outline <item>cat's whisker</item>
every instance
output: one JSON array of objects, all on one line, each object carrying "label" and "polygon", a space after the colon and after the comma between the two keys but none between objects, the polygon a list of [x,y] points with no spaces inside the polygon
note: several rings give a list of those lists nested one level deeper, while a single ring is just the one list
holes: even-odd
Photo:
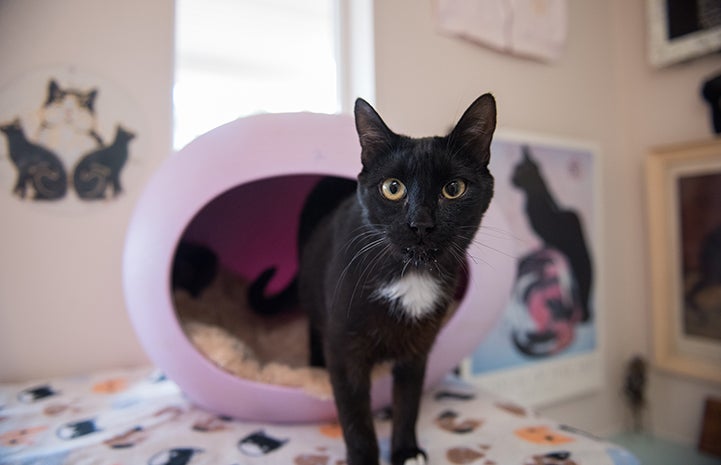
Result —
[{"label": "cat's whisker", "polygon": [[524,242],[524,240],[508,231],[503,229],[490,226],[484,226],[482,223],[477,231],[470,227],[462,228],[464,227],[458,228],[462,232],[466,231],[471,232],[476,236],[482,235],[490,238],[513,241],[520,242]]},{"label": "cat's whisker", "polygon": [[[343,249],[344,252],[348,251],[353,245],[362,240],[368,238],[375,236],[382,236],[384,232],[374,229],[368,225],[362,225],[357,228],[353,230],[353,236],[346,244]],[[356,233],[358,231],[362,230],[365,229],[365,231]]]},{"label": "cat's whisker", "polygon": [[[382,250],[370,259],[368,264],[366,265],[358,276],[349,300],[347,308],[347,316],[348,316],[357,291],[360,287],[365,287],[365,283],[367,282],[367,278],[372,272],[380,261],[384,252],[390,248],[390,244],[386,243]],[[385,242],[385,238],[382,238],[374,243],[372,248],[368,249],[368,252],[361,262],[361,267],[363,265],[370,254],[370,251],[376,248],[383,242]],[[361,286],[361,281],[363,281],[363,285]]]},{"label": "cat's whisker", "polygon": [[484,243],[475,237],[470,237],[461,235],[457,235],[458,238],[462,240],[468,241],[471,243],[487,249],[489,249],[507,257],[514,259],[514,260],[519,258],[515,255],[509,252],[507,252],[499,248],[495,247],[489,245]]},{"label": "cat's whisker", "polygon": [[481,242],[477,240],[474,240],[473,243],[479,246],[490,250],[512,259],[516,260],[520,257],[518,255],[504,251],[496,247],[490,246]]},{"label": "cat's whisker", "polygon": [[338,293],[338,291],[352,265],[361,257],[367,254],[371,250],[385,241],[385,237],[380,237],[380,238],[370,242],[357,251],[352,258],[344,268],[340,275],[335,287],[332,301],[335,303]]}]

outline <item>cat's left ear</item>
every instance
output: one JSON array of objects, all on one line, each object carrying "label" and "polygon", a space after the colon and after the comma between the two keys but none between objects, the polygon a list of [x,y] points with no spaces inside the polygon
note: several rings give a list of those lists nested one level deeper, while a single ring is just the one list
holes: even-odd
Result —
[{"label": "cat's left ear", "polygon": [[490,160],[490,146],[496,125],[496,103],[494,98],[490,93],[486,93],[475,100],[464,113],[455,127],[448,136],[455,150],[475,157],[479,157],[481,162],[486,166]]},{"label": "cat's left ear", "polygon": [[355,123],[362,150],[361,155],[361,159],[364,166],[371,162],[375,156],[384,151],[387,151],[395,135],[387,126],[375,110],[369,103],[359,97],[355,103],[354,113],[355,115]]},{"label": "cat's left ear", "polygon": [[87,108],[92,112],[96,111],[95,110],[95,101],[97,97],[98,93],[98,89],[94,89],[85,94],[84,98],[83,105]]}]

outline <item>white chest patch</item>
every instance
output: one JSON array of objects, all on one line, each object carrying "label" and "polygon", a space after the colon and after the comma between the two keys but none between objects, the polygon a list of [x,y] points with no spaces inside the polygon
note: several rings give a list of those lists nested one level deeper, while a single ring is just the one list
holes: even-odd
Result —
[{"label": "white chest patch", "polygon": [[378,297],[397,303],[402,311],[408,316],[417,320],[433,310],[440,296],[441,286],[435,278],[426,274],[412,273],[408,273],[402,277],[381,287],[377,292]]}]

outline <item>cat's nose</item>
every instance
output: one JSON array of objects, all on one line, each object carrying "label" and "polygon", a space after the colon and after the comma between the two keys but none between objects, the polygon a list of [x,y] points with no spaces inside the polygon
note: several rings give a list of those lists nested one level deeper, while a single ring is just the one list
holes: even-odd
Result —
[{"label": "cat's nose", "polygon": [[413,232],[421,239],[422,239],[435,229],[435,224],[428,215],[422,215],[410,221],[408,225]]}]

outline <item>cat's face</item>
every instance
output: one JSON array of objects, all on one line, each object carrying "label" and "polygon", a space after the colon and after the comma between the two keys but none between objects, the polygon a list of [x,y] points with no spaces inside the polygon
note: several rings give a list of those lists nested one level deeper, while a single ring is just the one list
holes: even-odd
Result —
[{"label": "cat's face", "polygon": [[72,128],[78,131],[87,131],[93,129],[95,122],[95,116],[94,107],[97,94],[97,90],[91,90],[86,92],[70,89],[61,89],[55,80],[51,80],[48,87],[48,95],[42,109],[42,114],[43,124],[47,127],[53,127],[64,126]]},{"label": "cat's face", "polygon": [[358,196],[368,222],[385,237],[387,252],[402,264],[420,269],[436,269],[438,264],[461,262],[493,195],[493,178],[488,169],[490,144],[496,121],[495,100],[487,93],[471,105],[448,136],[416,139],[396,134],[388,128],[377,113],[366,102],[359,100],[356,105],[356,124],[361,141],[363,169],[359,176]]}]

